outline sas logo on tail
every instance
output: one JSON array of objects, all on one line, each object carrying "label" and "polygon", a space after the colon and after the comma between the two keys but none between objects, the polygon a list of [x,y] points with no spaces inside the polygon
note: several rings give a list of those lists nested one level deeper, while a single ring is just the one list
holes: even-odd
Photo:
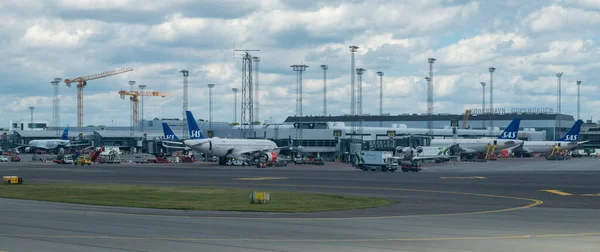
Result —
[{"label": "sas logo on tail", "polygon": [[504,132],[502,136],[504,138],[516,138],[517,134],[517,132]]},{"label": "sas logo on tail", "polygon": [[201,137],[201,132],[199,131],[194,130],[192,131],[191,132],[191,137],[197,138]]},{"label": "sas logo on tail", "polygon": [[565,140],[570,141],[574,141],[578,140],[578,135],[565,135]]},{"label": "sas logo on tail", "polygon": [[172,140],[174,140],[175,139],[175,135],[165,135],[165,139]]}]

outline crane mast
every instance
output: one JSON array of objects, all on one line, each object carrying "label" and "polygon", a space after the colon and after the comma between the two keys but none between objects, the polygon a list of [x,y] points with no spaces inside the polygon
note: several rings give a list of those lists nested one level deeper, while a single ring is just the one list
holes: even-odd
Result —
[{"label": "crane mast", "polygon": [[78,77],[71,79],[65,79],[64,81],[67,87],[71,87],[71,83],[77,83],[76,88],[77,86],[77,126],[82,128],[83,124],[83,90],[86,85],[87,87],[87,81],[92,80],[98,79],[106,77],[124,73],[126,72],[133,71],[133,68],[124,68],[122,69],[118,69],[90,75]]}]

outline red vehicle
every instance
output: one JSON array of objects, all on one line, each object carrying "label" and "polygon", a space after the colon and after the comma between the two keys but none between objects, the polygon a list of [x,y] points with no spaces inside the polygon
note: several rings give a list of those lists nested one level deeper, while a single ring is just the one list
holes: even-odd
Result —
[{"label": "red vehicle", "polygon": [[151,163],[170,163],[170,161],[165,157],[158,157],[154,159],[149,159],[148,161]]},{"label": "red vehicle", "polygon": [[11,157],[11,162],[20,162],[21,158],[20,160],[20,157],[17,155]]}]

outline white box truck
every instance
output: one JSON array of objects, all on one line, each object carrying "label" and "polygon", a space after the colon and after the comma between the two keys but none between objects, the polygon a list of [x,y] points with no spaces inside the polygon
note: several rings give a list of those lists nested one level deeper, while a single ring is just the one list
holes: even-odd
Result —
[{"label": "white box truck", "polygon": [[364,171],[372,170],[371,171],[381,170],[382,171],[390,171],[392,172],[398,169],[398,164],[399,158],[394,156],[393,152],[387,151],[359,151],[357,154],[358,162],[357,167]]}]

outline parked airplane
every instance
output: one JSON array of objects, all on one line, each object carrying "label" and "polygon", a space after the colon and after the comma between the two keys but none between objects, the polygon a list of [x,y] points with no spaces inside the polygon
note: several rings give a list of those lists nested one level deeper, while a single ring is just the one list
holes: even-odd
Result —
[{"label": "parked airplane", "polygon": [[[163,146],[167,148],[174,149],[190,150],[191,148],[184,146],[184,144],[175,134],[167,123],[163,122],[162,125],[163,129],[164,137],[163,136]],[[164,142],[167,142],[171,145],[165,145]]]},{"label": "parked airplane", "polygon": [[574,124],[564,136],[554,141],[524,141],[522,145],[515,147],[512,151],[520,156],[529,156],[533,153],[548,153],[552,152],[553,148],[559,147],[562,149],[572,149],[583,143],[588,141],[580,142],[576,142],[579,138],[581,126],[582,126],[583,122],[582,120],[577,120]]},{"label": "parked airplane", "polygon": [[447,146],[448,147],[442,146],[437,147],[425,146],[419,146],[415,148],[407,147],[402,147],[400,146],[396,148],[396,153],[400,157],[402,161],[416,161],[433,160],[436,162],[441,162],[448,161],[452,159],[457,157],[458,151],[458,144]]},{"label": "parked airplane", "polygon": [[213,156],[219,157],[219,164],[224,166],[228,159],[232,157],[239,157],[253,159],[262,157],[268,162],[275,162],[280,149],[273,141],[260,139],[230,139],[214,137],[212,138],[206,138],[202,133],[193,115],[190,111],[186,111],[187,120],[189,129],[190,139],[183,141],[184,145],[194,150]]},{"label": "parked airplane", "polygon": [[167,123],[163,122],[162,124],[164,135],[164,139],[167,140],[171,140],[178,141],[180,140],[175,134],[172,130]]},{"label": "parked airplane", "polygon": [[433,147],[450,147],[455,144],[458,144],[458,148],[462,156],[463,155],[472,155],[480,153],[486,153],[489,147],[497,146],[494,150],[494,152],[498,152],[502,150],[517,146],[524,142],[521,140],[517,140],[518,131],[520,123],[520,119],[518,118],[512,121],[504,131],[503,133],[499,135],[497,139],[488,139],[484,138],[478,139],[432,139],[430,146]]},{"label": "parked airplane", "polygon": [[68,137],[69,125],[64,130],[60,138],[58,139],[50,139],[32,140],[26,145],[16,147],[16,150],[20,148],[25,147],[25,152],[29,152],[33,147],[34,149],[53,150],[59,148],[78,146],[86,145],[84,144],[72,144]]}]

